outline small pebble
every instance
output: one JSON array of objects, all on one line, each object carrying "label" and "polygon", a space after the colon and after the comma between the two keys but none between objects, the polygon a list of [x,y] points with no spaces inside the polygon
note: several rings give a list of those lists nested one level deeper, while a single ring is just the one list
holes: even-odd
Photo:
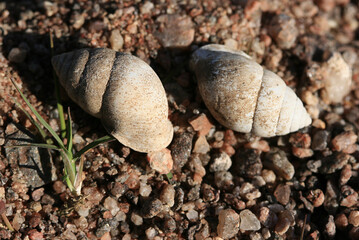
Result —
[{"label": "small pebble", "polygon": [[173,165],[173,162],[170,149],[165,148],[159,151],[151,152],[147,154],[147,159],[150,164],[151,168],[160,173],[161,174],[165,174],[169,173],[172,169]]},{"label": "small pebble", "polygon": [[354,227],[358,227],[359,225],[359,212],[358,210],[354,210],[350,212],[348,219],[349,224],[353,225]]},{"label": "small pebble", "polygon": [[132,212],[131,217],[131,221],[137,226],[141,226],[143,223],[143,218],[138,214],[134,212]]},{"label": "small pebble", "polygon": [[34,190],[31,195],[33,200],[35,201],[39,201],[44,194],[44,188],[41,188]]},{"label": "small pebble", "polygon": [[290,186],[285,184],[279,184],[276,188],[274,192],[274,196],[276,197],[277,201],[283,205],[287,205],[289,203],[291,192]]},{"label": "small pebble", "polygon": [[347,164],[342,168],[339,180],[339,184],[342,185],[344,185],[349,181],[352,176],[353,172],[352,173],[351,165],[349,164]]},{"label": "small pebble", "polygon": [[42,232],[39,232],[35,229],[31,229],[28,233],[29,239],[32,240],[40,240],[44,239]]},{"label": "small pebble", "polygon": [[198,220],[198,216],[199,216],[197,211],[193,210],[191,210],[187,212],[186,215],[186,216],[188,219],[189,220],[192,222],[196,222]]},{"label": "small pebble", "polygon": [[213,162],[210,166],[210,170],[211,172],[228,171],[232,164],[232,161],[230,157],[224,152],[221,153],[215,156]]},{"label": "small pebble", "polygon": [[147,228],[149,229],[145,229],[147,230],[145,231],[147,239],[151,240],[154,239],[154,238],[157,234],[157,232],[155,228],[151,227]]},{"label": "small pebble", "polygon": [[324,89],[329,103],[338,103],[342,102],[343,98],[350,92],[352,83],[352,72],[348,64],[345,62],[340,53],[335,52],[331,58],[321,66],[321,72],[324,84]]},{"label": "small pebble", "polygon": [[147,14],[151,13],[152,9],[154,8],[154,4],[150,1],[146,1],[140,8],[141,15],[142,14]]},{"label": "small pebble", "polygon": [[336,136],[332,141],[333,150],[336,151],[340,151],[345,153],[349,153],[349,154],[357,150],[356,146],[353,146],[356,142],[358,138],[358,136],[352,131],[348,131],[350,132],[344,132]]},{"label": "small pebble", "polygon": [[210,151],[210,146],[207,141],[205,136],[200,136],[196,141],[194,145],[193,152],[196,153],[205,154]]},{"label": "small pebble", "polygon": [[193,137],[194,137],[194,133],[193,132],[183,131],[179,131],[174,134],[174,137],[171,144],[171,152],[174,166],[173,166],[175,170],[180,170],[187,162],[191,154]]},{"label": "small pebble", "polygon": [[224,239],[228,239],[233,237],[238,233],[239,229],[240,221],[239,216],[234,210],[230,209],[225,209],[220,212],[218,217],[218,221],[217,232],[218,236]]},{"label": "small pebble", "polygon": [[198,136],[204,136],[208,134],[213,126],[210,122],[206,115],[203,113],[189,120],[189,122],[190,124],[197,133],[198,131]]},{"label": "small pebble", "polygon": [[324,130],[318,130],[314,135],[312,143],[312,149],[317,151],[321,151],[325,149],[327,147],[327,143],[329,135],[329,132]]},{"label": "small pebble", "polygon": [[148,199],[143,205],[142,209],[141,210],[143,219],[144,218],[152,218],[161,212],[163,207],[162,202],[158,199]]},{"label": "small pebble", "polygon": [[344,230],[348,225],[349,224],[347,216],[343,213],[340,213],[336,215],[335,220],[336,227],[339,229]]},{"label": "small pebble", "polygon": [[268,208],[266,207],[261,207],[259,210],[257,215],[258,219],[262,225],[268,228],[273,228],[276,224],[278,220],[278,218],[276,214]]},{"label": "small pebble", "polygon": [[234,160],[233,168],[240,174],[245,176],[249,178],[253,178],[253,177],[261,174],[262,168],[263,167],[259,152],[255,150],[249,149],[246,150],[235,155]]},{"label": "small pebble", "polygon": [[66,191],[66,185],[62,182],[64,181],[55,181],[53,185],[53,187],[54,191],[58,194],[62,193]]},{"label": "small pebble", "polygon": [[233,176],[230,172],[226,171],[221,171],[223,172],[215,172],[215,183],[218,188],[224,188],[224,187],[233,185]]},{"label": "small pebble", "polygon": [[140,184],[139,193],[140,195],[144,197],[148,197],[151,194],[152,190],[151,186],[147,184],[141,182]]},{"label": "small pebble", "polygon": [[347,185],[345,185],[341,187],[341,192],[343,197],[340,203],[341,206],[348,207],[348,208],[352,207],[357,204],[358,198],[358,191],[357,193],[354,189]]},{"label": "small pebble", "polygon": [[298,35],[298,28],[297,28],[295,19],[283,13],[280,14],[276,15],[272,18],[272,19],[270,24],[268,28],[269,35],[274,39],[279,47],[283,49],[288,49],[292,47],[295,43]]},{"label": "small pebble", "polygon": [[261,175],[266,183],[270,184],[274,183],[276,179],[276,175],[275,174],[272,170],[264,169],[263,168]]},{"label": "small pebble", "polygon": [[104,207],[109,210],[110,210],[110,211],[113,217],[114,216],[115,216],[120,209],[118,205],[117,199],[116,201],[115,199],[111,197],[107,197],[104,202]]},{"label": "small pebble", "polygon": [[242,210],[239,215],[240,219],[240,230],[245,231],[256,231],[260,229],[261,227],[260,222],[258,219],[250,210],[246,209],[244,210]]},{"label": "small pebble", "polygon": [[175,231],[177,227],[176,225],[176,221],[171,217],[166,216],[168,217],[165,218],[164,225],[164,231],[168,233],[170,232],[174,232]]},{"label": "small pebble", "polygon": [[17,63],[22,63],[25,59],[27,55],[27,51],[25,49],[19,48],[12,48],[9,53],[8,58],[10,62]]},{"label": "small pebble", "polygon": [[160,29],[154,34],[158,39],[161,44],[164,48],[185,48],[189,46],[193,42],[194,38],[195,31],[193,27],[193,22],[189,16],[181,16],[178,14],[167,14],[165,15],[160,15],[156,20],[160,25]]},{"label": "small pebble", "polygon": [[111,31],[111,34],[109,39],[111,47],[112,50],[118,51],[122,49],[123,48],[124,40],[121,34],[120,33],[119,29],[115,29]]},{"label": "small pebble", "polygon": [[328,237],[330,239],[335,237],[336,232],[336,228],[333,215],[329,215],[327,222],[325,226],[324,235]]},{"label": "small pebble", "polygon": [[274,171],[278,175],[282,177],[287,180],[289,180],[293,178],[295,171],[293,166],[288,160],[286,155],[284,151],[274,148],[275,149],[271,149],[271,151],[265,155],[266,159],[263,163],[266,167]]},{"label": "small pebble", "polygon": [[295,223],[295,220],[293,214],[288,210],[283,210],[279,215],[277,224],[275,226],[275,232],[279,234],[280,235],[282,235],[286,233],[291,225]]},{"label": "small pebble", "polygon": [[166,184],[163,188],[160,194],[160,199],[162,203],[168,205],[169,207],[173,207],[175,202],[175,193],[176,193],[173,185],[171,184]]}]

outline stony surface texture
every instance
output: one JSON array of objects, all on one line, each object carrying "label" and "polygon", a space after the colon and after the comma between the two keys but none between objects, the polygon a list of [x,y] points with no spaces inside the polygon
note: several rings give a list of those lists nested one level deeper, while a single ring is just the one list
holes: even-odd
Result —
[{"label": "stony surface texture", "polygon": [[[303,231],[303,239],[359,239],[358,203],[359,183],[358,145],[359,123],[359,51],[358,44],[359,8],[356,0],[269,0],[127,1],[34,1],[0,1],[0,212],[5,214],[16,231],[9,231],[1,219],[0,239],[128,239],[171,239],[220,240],[223,233],[230,239],[257,240],[268,239],[300,239]],[[52,158],[53,179],[42,181],[33,164],[48,162],[49,156],[38,161],[40,148],[6,148],[17,141],[10,139],[14,124],[27,129],[32,135],[24,133],[27,139],[33,136],[37,143],[43,142],[32,124],[14,102],[13,98],[29,111],[11,83],[12,78],[42,117],[59,133],[60,126],[54,91],[49,33],[53,34],[56,55],[84,48],[106,48],[132,54],[147,63],[159,77],[165,89],[168,105],[165,112],[174,129],[174,137],[167,149],[151,156],[132,150],[116,141],[100,145],[84,154],[84,178],[81,198],[73,198],[64,180],[63,164],[57,151],[49,151]],[[245,52],[255,62],[278,75],[284,82],[302,101],[313,121],[311,126],[291,134],[269,138],[257,137],[251,133],[238,133],[217,122],[205,104],[198,90],[198,80],[189,67],[191,56],[198,48],[211,43],[220,44]],[[64,108],[70,107],[74,134],[74,152],[108,133],[100,120],[89,115],[74,103],[62,88],[61,92]],[[332,89],[326,88],[324,79],[329,75],[335,79]],[[173,161],[173,170],[167,176],[151,169],[151,164],[167,174]],[[334,104],[328,94],[342,88]],[[200,73],[206,75],[209,71],[205,69]],[[228,103],[219,99],[224,106]],[[351,80],[351,86],[344,85]]]}]

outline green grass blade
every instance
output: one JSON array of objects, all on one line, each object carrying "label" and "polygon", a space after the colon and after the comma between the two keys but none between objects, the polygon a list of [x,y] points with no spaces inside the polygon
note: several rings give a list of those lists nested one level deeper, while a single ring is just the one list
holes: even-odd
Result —
[{"label": "green grass blade", "polygon": [[5,148],[9,148],[22,147],[36,147],[50,149],[58,150],[62,149],[54,145],[42,143],[30,143],[28,144],[22,144],[9,146],[5,146]]},{"label": "green grass blade", "polygon": [[30,103],[28,100],[18,87],[12,78],[11,79],[11,80],[17,90],[27,105],[37,118],[42,125],[46,128],[55,139],[61,148],[67,151],[67,149],[65,148],[63,143],[59,136],[56,133],[51,127],[41,116],[36,110]]},{"label": "green grass blade", "polygon": [[29,113],[29,112],[24,109],[18,101],[14,98],[12,98],[12,99],[20,110],[24,113],[31,122],[37,129],[41,136],[46,143],[47,140],[47,135],[43,129],[40,125]]},{"label": "green grass blade", "polygon": [[76,177],[74,185],[75,190],[77,194],[77,195],[81,195],[82,179],[83,168],[84,162],[84,155],[81,155],[79,166],[79,169],[76,175]]},{"label": "green grass blade", "polygon": [[67,139],[67,150],[68,154],[70,154],[71,159],[72,157],[73,142],[72,129],[72,121],[71,117],[70,108],[68,108],[68,118],[66,130],[67,131],[66,135]]},{"label": "green grass blade", "polygon": [[[59,115],[60,124],[61,136],[62,139],[65,138],[66,132],[66,126],[63,108],[63,106],[61,102],[60,91],[60,85],[56,74],[54,70],[54,68],[52,71],[53,75],[55,88],[55,92],[57,103],[57,107]],[[52,31],[50,31],[50,39],[51,57],[55,56],[54,55],[54,48]]]},{"label": "green grass blade", "polygon": [[104,136],[94,141],[87,145],[79,151],[76,154],[75,152],[74,159],[75,159],[79,158],[81,155],[85,153],[89,150],[103,143],[108,142],[115,140],[115,138],[109,135]]},{"label": "green grass blade", "polygon": [[65,151],[61,150],[60,152],[64,163],[64,167],[67,175],[68,175],[69,179],[72,184],[72,187],[74,184],[72,183],[74,183],[76,175],[76,168],[74,168],[72,162],[69,158]]}]

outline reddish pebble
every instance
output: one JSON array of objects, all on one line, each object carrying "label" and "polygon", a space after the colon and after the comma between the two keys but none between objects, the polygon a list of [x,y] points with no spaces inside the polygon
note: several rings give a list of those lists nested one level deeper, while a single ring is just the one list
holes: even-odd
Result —
[{"label": "reddish pebble", "polygon": [[311,144],[311,138],[309,134],[305,134],[299,132],[290,135],[289,141],[292,145],[293,146],[299,148],[309,148]]},{"label": "reddish pebble", "polygon": [[33,229],[29,231],[28,234],[29,238],[32,240],[40,240],[44,239],[43,236],[43,234],[42,233],[37,231],[36,229]]},{"label": "reddish pebble", "polygon": [[335,218],[335,222],[336,226],[337,227],[342,230],[346,228],[348,225],[348,219],[344,213],[339,213],[341,214],[337,214]]},{"label": "reddish pebble", "polygon": [[166,148],[159,151],[147,153],[147,159],[150,164],[151,168],[160,173],[161,174],[165,174],[169,173],[172,169],[173,165],[173,159],[172,161],[171,151],[168,149]]},{"label": "reddish pebble", "polygon": [[313,154],[313,150],[311,149],[305,148],[301,148],[293,147],[292,149],[293,155],[299,158],[307,158],[312,156]]},{"label": "reddish pebble", "polygon": [[270,147],[267,141],[263,140],[259,140],[259,141],[250,142],[246,144],[245,143],[245,148],[255,149],[259,150],[263,152],[268,152],[270,151]]},{"label": "reddish pebble", "polygon": [[195,131],[197,131],[199,136],[204,136],[208,134],[210,130],[213,126],[213,124],[211,124],[207,117],[203,112],[202,114],[201,114],[190,120],[189,121],[189,122]]},{"label": "reddish pebble", "polygon": [[358,138],[358,136],[352,131],[347,131],[349,132],[344,132],[336,136],[332,141],[332,149],[335,151],[341,151],[345,153],[353,153],[357,148],[355,144]]},{"label": "reddish pebble", "polygon": [[314,189],[316,190],[311,190],[307,196],[307,199],[312,202],[312,203],[314,207],[318,207],[322,205],[324,201],[325,197],[323,191],[320,189]]},{"label": "reddish pebble", "polygon": [[357,204],[358,197],[358,193],[353,189],[347,185],[344,185],[341,189],[341,191],[343,198],[341,202],[340,203],[341,206],[347,207],[349,208]]},{"label": "reddish pebble", "polygon": [[229,129],[225,131],[224,138],[225,143],[229,144],[229,145],[233,146],[237,144],[237,140],[235,136],[233,131]]},{"label": "reddish pebble", "polygon": [[103,214],[103,218],[105,219],[109,219],[113,218],[113,217],[110,211],[105,211]]},{"label": "reddish pebble", "polygon": [[341,171],[341,174],[339,179],[339,183],[340,185],[344,185],[348,182],[352,175],[351,166],[350,164],[346,164]]},{"label": "reddish pebble", "polygon": [[359,212],[358,210],[354,210],[352,211],[351,211],[348,218],[349,222],[349,224],[353,225],[354,227],[358,227],[359,225]]}]

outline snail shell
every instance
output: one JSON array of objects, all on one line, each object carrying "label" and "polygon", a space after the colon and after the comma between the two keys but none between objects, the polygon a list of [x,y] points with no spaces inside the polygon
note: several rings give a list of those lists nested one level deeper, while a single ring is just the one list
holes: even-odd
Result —
[{"label": "snail shell", "polygon": [[223,45],[211,44],[200,48],[193,53],[190,64],[191,69],[195,72],[197,79],[200,93],[206,105],[216,120],[226,127],[239,132],[247,133],[251,132],[258,136],[265,137],[270,137],[278,135],[283,135],[293,132],[310,124],[311,119],[303,105],[302,101],[298,98],[291,88],[287,87],[285,83],[279,76],[272,72],[264,69],[243,52],[230,49]]},{"label": "snail shell", "polygon": [[147,152],[160,150],[168,146],[172,139],[173,135],[173,129],[172,125],[168,119],[168,105],[165,91],[159,78],[150,66],[140,59],[132,55],[118,52],[108,49],[81,49],[76,51],[70,52],[52,57],[52,63],[62,85],[66,90],[71,99],[79,105],[83,110],[96,117],[101,119],[105,129],[123,144],[139,152]]}]

